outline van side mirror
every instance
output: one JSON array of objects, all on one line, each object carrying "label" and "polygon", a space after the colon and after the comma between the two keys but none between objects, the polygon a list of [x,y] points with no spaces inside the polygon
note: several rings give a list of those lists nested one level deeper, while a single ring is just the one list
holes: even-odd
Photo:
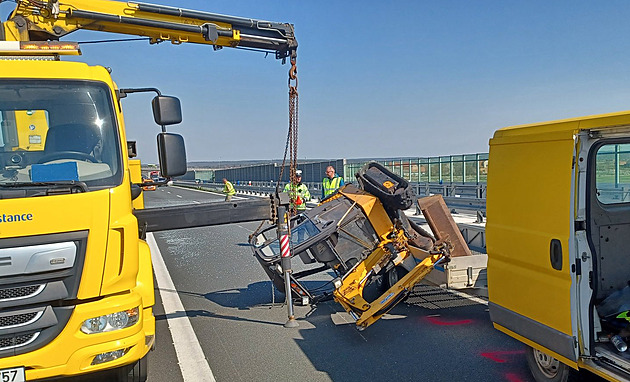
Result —
[{"label": "van side mirror", "polygon": [[160,169],[161,175],[167,178],[184,175],[187,171],[187,166],[185,148],[183,137],[177,134],[162,132],[157,135],[157,144]]},{"label": "van side mirror", "polygon": [[161,126],[177,124],[182,123],[182,114],[180,102],[178,98],[170,96],[160,96],[153,97],[152,105],[155,123]]}]

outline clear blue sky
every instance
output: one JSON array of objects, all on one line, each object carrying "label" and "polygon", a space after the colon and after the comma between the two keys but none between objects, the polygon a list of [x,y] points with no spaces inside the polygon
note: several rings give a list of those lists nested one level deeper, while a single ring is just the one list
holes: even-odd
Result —
[{"label": "clear blue sky", "polygon": [[[238,16],[294,23],[299,44],[298,63],[300,106],[299,158],[369,158],[411,156],[431,156],[485,152],[494,130],[506,126],[630,109],[630,1],[466,1],[308,1],[243,0],[236,2],[218,2],[202,0],[159,0],[150,2]],[[178,96],[183,103],[184,123],[169,130],[185,135],[189,160],[280,159],[284,151],[288,120],[287,72],[290,67],[259,53],[227,48],[216,52],[209,46],[160,44],[154,47],[145,42],[82,45],[84,62],[112,67],[114,78],[121,87],[157,86],[166,94]],[[155,162],[155,136],[159,130],[152,120],[149,104],[151,95],[134,95],[123,101],[129,138],[139,141],[140,155],[144,162]],[[100,40],[117,36],[85,31],[66,36],[66,40]],[[3,20],[13,3],[2,3],[0,11]]]}]

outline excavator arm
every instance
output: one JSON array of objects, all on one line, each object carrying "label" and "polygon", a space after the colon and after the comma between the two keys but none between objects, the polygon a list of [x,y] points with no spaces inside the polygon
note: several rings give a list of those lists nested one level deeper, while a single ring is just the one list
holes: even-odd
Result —
[{"label": "excavator arm", "polygon": [[218,14],[139,2],[126,2],[102,0],[17,0],[17,6],[0,29],[0,40],[11,41],[39,41],[56,40],[76,30],[83,29],[148,37],[151,44],[170,40],[173,44],[194,43],[212,45],[216,50],[225,47],[240,47],[256,49],[275,53],[277,59],[295,58],[297,47],[293,24],[266,21]]}]

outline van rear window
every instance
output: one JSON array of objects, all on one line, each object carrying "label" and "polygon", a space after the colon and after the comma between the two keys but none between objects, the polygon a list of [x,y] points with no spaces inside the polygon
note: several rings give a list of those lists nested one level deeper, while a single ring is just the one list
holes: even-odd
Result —
[{"label": "van rear window", "polygon": [[600,203],[606,204],[630,203],[630,144],[606,144],[599,148],[596,155],[596,183],[597,197]]}]

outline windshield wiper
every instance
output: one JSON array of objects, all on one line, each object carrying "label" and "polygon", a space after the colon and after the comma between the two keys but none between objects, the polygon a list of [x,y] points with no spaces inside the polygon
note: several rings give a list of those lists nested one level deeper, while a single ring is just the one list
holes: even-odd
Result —
[{"label": "windshield wiper", "polygon": [[31,188],[46,187],[47,189],[45,195],[64,194],[82,192],[88,192],[89,189],[85,182],[72,180],[74,181],[62,181],[40,182],[13,182],[9,183],[5,182],[0,182],[0,188]]}]

